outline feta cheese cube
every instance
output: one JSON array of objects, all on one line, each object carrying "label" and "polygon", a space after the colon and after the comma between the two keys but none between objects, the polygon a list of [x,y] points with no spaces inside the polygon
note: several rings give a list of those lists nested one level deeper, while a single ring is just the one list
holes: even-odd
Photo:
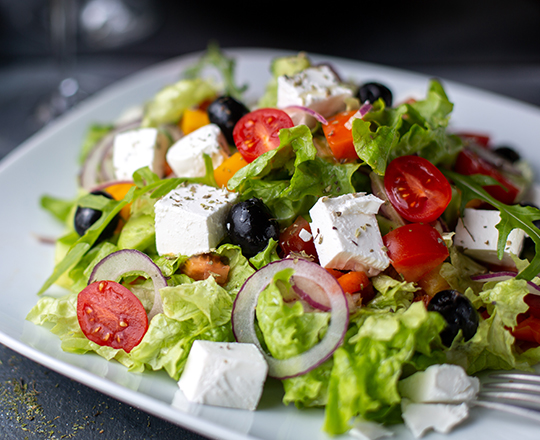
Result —
[{"label": "feta cheese cube", "polygon": [[113,148],[113,166],[116,179],[121,180],[131,180],[134,172],[138,169],[147,166],[161,178],[164,174],[165,156],[169,145],[169,141],[166,136],[157,129],[153,128],[138,128],[120,133],[115,136]]},{"label": "feta cheese cube", "polygon": [[345,99],[353,95],[352,89],[340,83],[339,79],[333,71],[326,65],[310,67],[295,75],[291,76],[279,76],[277,80],[277,108],[285,108],[292,105],[296,105],[308,107],[326,117],[330,116],[345,109]]},{"label": "feta cheese cube", "polygon": [[268,370],[268,366],[262,354],[254,344],[240,343],[225,343],[200,340],[196,340],[193,344],[182,375],[178,383],[179,387],[189,401],[196,403],[226,407],[255,410],[261,397]]},{"label": "feta cheese cube", "polygon": [[376,214],[383,201],[372,194],[354,193],[331,198],[327,197],[320,198],[310,211],[311,222],[310,226],[320,263],[324,267],[345,270],[355,270],[364,271],[370,276],[376,275],[389,266],[390,261],[384,246],[375,214]]},{"label": "feta cheese cube", "polygon": [[155,220],[156,246],[159,255],[192,255],[209,252],[217,246],[226,235],[225,219],[230,209],[237,199],[237,194],[222,188],[216,188],[199,184],[187,184],[174,189],[155,203]]},{"label": "feta cheese cube", "polygon": [[496,226],[500,221],[500,213],[496,210],[482,210],[467,208],[464,212],[463,218],[459,220],[456,229],[454,239],[454,244],[459,247],[463,248],[463,252],[467,255],[475,259],[488,263],[507,266],[515,266],[510,254],[519,255],[522,249],[525,237],[525,232],[520,229],[513,229],[508,236],[504,252],[503,259],[499,260],[497,256],[497,243],[499,234]]},{"label": "feta cheese cube", "polygon": [[402,397],[407,398],[416,403],[460,403],[475,399],[479,390],[479,380],[475,377],[468,376],[461,366],[448,364],[431,365],[424,371],[418,372],[398,382],[399,393]]},{"label": "feta cheese cube", "polygon": [[214,168],[220,165],[228,156],[227,152],[228,148],[227,142],[219,127],[214,124],[207,124],[181,138],[170,147],[166,155],[167,162],[176,175],[182,177],[202,177],[206,174],[205,163],[203,157],[203,153],[211,157]]},{"label": "feta cheese cube", "polygon": [[446,434],[450,432],[455,426],[467,418],[469,412],[467,403],[463,403],[458,405],[446,404],[420,403],[413,403],[404,398],[402,401],[402,416],[406,425],[411,431],[416,438],[420,438],[427,432],[432,429],[438,432]]}]

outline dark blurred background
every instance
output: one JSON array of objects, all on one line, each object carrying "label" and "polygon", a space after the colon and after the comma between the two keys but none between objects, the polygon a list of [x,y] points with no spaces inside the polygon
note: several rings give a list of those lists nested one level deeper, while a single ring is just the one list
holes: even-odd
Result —
[{"label": "dark blurred background", "polygon": [[[159,61],[194,51],[204,50],[210,40],[217,40],[222,47],[265,47],[306,51],[344,57],[403,68],[456,80],[518,98],[534,104],[540,103],[540,4],[539,0],[489,1],[455,0],[451,2],[436,2],[427,0],[391,1],[292,2],[288,1],[238,2],[151,0],[0,0],[0,152],[4,154],[24,140],[44,122],[54,115],[42,109],[37,122],[27,113],[45,102],[58,80],[58,61],[64,53],[64,67],[74,70],[80,86],[77,96],[86,96],[135,71]],[[71,9],[74,22],[66,45],[52,44],[61,37],[51,32],[50,8],[56,6]]]},{"label": "dark blurred background", "polygon": [[[298,2],[271,0],[264,2],[145,0],[0,0],[0,159],[80,98],[84,99],[117,80],[157,62],[191,52],[204,50],[212,39],[224,47],[266,47],[338,56],[402,68],[461,82],[525,101],[540,106],[540,2],[536,0],[490,1],[458,0],[441,2],[429,0],[385,1]],[[37,401],[50,421],[58,417],[72,422],[68,431],[55,433],[77,438],[195,438],[199,437],[86,388],[24,358],[0,346],[0,396],[13,391],[17,383],[36,383]],[[0,401],[0,430],[6,438],[54,438],[37,429],[29,430],[29,418],[20,417],[25,408],[15,411],[13,404]],[[52,21],[60,26],[51,29],[51,8],[57,8]],[[58,407],[57,402],[71,402],[71,406]],[[67,40],[62,40],[62,29],[66,30]]]}]

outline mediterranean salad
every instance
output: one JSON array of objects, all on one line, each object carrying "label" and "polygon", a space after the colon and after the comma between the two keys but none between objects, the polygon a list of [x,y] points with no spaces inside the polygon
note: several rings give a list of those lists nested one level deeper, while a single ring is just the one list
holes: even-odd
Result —
[{"label": "mediterranean salad", "polygon": [[[245,101],[246,86],[236,84],[235,61],[212,44],[195,64],[140,107],[127,109],[116,121],[91,125],[81,147],[77,196],[70,201],[44,194],[40,204],[66,226],[65,234],[56,240],[54,269],[38,293],[40,297],[26,319],[48,328],[59,337],[63,351],[81,354],[93,352],[136,373],[163,369],[193,401],[255,410],[267,374],[283,384],[283,404],[326,409],[322,429],[333,436],[372,423],[379,427],[406,422],[418,437],[428,428],[415,422],[415,414],[433,404],[444,420],[443,427],[429,426],[445,433],[466,414],[466,402],[479,390],[475,373],[491,369],[530,369],[540,361],[540,237],[538,208],[527,201],[534,177],[527,163],[512,146],[494,145],[488,135],[457,130],[449,123],[453,107],[440,80],[428,80],[424,97],[396,102],[390,87],[377,81],[361,83],[344,77],[330,63],[314,64],[307,53],[275,58],[269,66],[271,77],[263,95],[254,103]],[[449,396],[434,389],[437,381],[451,383]],[[64,297],[48,293],[53,284],[67,289]]]}]

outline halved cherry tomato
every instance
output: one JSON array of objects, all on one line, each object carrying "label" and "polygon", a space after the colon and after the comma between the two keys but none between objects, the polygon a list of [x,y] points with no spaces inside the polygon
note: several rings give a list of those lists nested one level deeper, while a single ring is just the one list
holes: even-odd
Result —
[{"label": "halved cherry tomato", "polygon": [[455,171],[461,174],[466,175],[480,174],[492,177],[504,186],[494,185],[488,185],[483,188],[492,196],[504,204],[514,204],[520,190],[493,165],[483,159],[477,154],[467,149],[464,149],[458,154],[455,165]]},{"label": "halved cherry tomato", "polygon": [[128,353],[139,344],[148,328],[148,320],[146,312],[141,302],[130,290],[118,283],[106,280],[93,282],[80,292],[77,299],[77,317],[82,331],[88,339],[102,346],[109,346],[116,349],[122,349]]},{"label": "halved cherry tomato", "polygon": [[353,142],[352,130],[348,128],[345,125],[356,112],[356,110],[342,112],[328,119],[328,124],[322,126],[326,138],[329,146],[334,156],[338,160],[353,160],[358,158]]},{"label": "halved cherry tomato", "polygon": [[515,327],[511,331],[512,335],[518,340],[532,342],[540,345],[540,319],[533,316],[531,316],[526,319],[522,321]]},{"label": "halved cherry tomato", "polygon": [[250,163],[265,152],[272,150],[278,147],[280,142],[279,137],[279,132],[281,129],[294,127],[294,123],[287,113],[281,110],[273,108],[261,108],[244,115],[236,124],[233,130],[233,138],[236,146],[246,161]]},{"label": "halved cherry tomato", "polygon": [[218,255],[210,254],[202,254],[190,257],[181,268],[182,273],[197,281],[206,279],[212,275],[218,284],[223,285],[227,282],[230,266],[223,263]]},{"label": "halved cherry tomato", "polygon": [[421,279],[425,275],[438,266],[448,257],[449,252],[441,236],[437,230],[428,224],[420,223],[414,223],[402,226],[391,231],[383,237],[383,242],[388,251],[388,255],[396,271],[402,275],[409,282],[415,282]]},{"label": "halved cherry tomato", "polygon": [[436,166],[426,159],[418,156],[408,155],[396,158],[388,164],[384,178],[385,190],[392,205],[401,216],[410,222],[430,222],[436,220],[444,211],[451,201],[452,191],[449,182]]},{"label": "halved cherry tomato", "polygon": [[461,132],[463,133],[457,133],[457,135],[465,141],[468,141],[473,142],[485,148],[489,147],[490,140],[490,136],[489,136],[485,134],[465,132]]},{"label": "halved cherry tomato", "polygon": [[280,255],[283,259],[290,254],[293,253],[301,254],[303,252],[307,255],[313,257],[314,261],[318,261],[318,258],[311,232],[310,226],[307,220],[300,215],[295,221],[295,222],[285,229],[280,235],[279,241]]}]

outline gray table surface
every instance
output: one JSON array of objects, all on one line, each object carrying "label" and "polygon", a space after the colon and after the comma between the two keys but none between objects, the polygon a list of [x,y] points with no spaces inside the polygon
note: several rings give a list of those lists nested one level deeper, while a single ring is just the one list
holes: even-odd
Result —
[{"label": "gray table surface", "polygon": [[[426,2],[407,17],[398,6],[399,1],[391,6],[398,9],[390,18],[383,15],[383,31],[375,33],[376,24],[338,33],[334,28],[332,36],[315,26],[301,32],[288,29],[279,33],[271,33],[269,25],[265,27],[248,20],[242,28],[237,21],[231,28],[231,12],[224,21],[197,8],[191,3],[182,10],[178,4],[170,14],[176,22],[168,20],[157,36],[119,51],[88,51],[79,57],[76,71],[89,96],[119,79],[161,60],[205,47],[208,39],[217,38],[225,47],[256,46],[310,51],[391,65],[471,85],[540,106],[540,60],[538,24],[540,16],[538,2],[519,0],[510,4],[496,1],[491,4],[493,11],[489,20],[470,2],[455,2],[444,11],[446,18],[442,19],[437,15],[441,9],[431,11]],[[0,345],[0,437],[7,439],[50,439],[55,438],[96,439],[205,439],[200,436],[79,384]],[[40,43],[23,41],[9,46],[1,46],[7,41],[0,31],[0,154],[0,160],[42,127],[33,110],[55,85],[56,75],[48,57],[33,56],[33,48]],[[367,4],[360,2],[371,20],[374,16],[374,7],[367,9]],[[270,19],[284,20],[283,14],[271,14]],[[301,8],[295,7],[294,14],[302,14]],[[465,9],[470,14],[458,15]],[[175,33],[173,29],[182,29],[182,33]]]}]

